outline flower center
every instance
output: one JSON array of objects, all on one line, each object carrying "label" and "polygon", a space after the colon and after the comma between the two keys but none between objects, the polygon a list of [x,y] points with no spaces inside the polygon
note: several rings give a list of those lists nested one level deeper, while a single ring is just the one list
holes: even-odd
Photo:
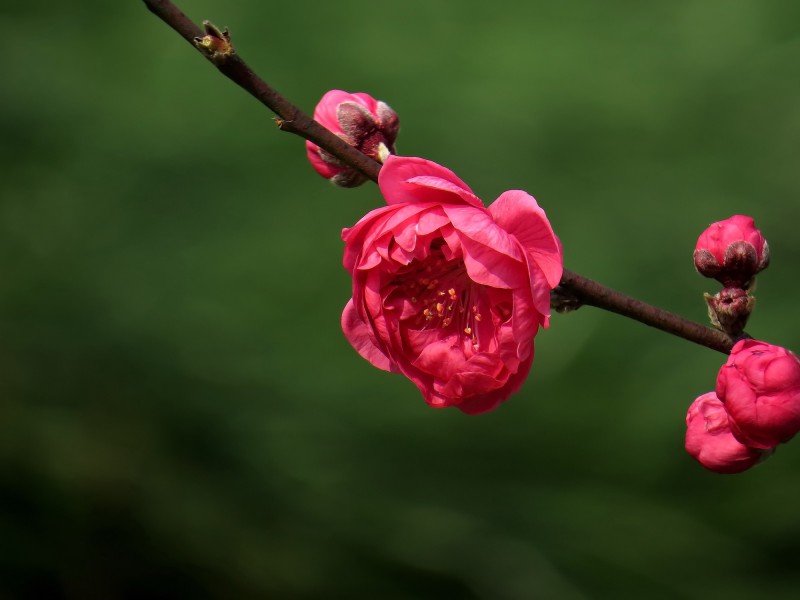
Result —
[{"label": "flower center", "polygon": [[442,250],[443,240],[439,237],[431,244],[429,255],[422,259],[416,259],[395,274],[391,283],[395,288],[395,293],[404,300],[405,308],[402,313],[401,319],[408,328],[422,331],[437,329],[449,335],[456,335],[469,345],[474,353],[479,351],[478,326],[483,318],[478,303],[480,293],[477,285],[469,279],[464,262],[461,258],[446,259]]}]

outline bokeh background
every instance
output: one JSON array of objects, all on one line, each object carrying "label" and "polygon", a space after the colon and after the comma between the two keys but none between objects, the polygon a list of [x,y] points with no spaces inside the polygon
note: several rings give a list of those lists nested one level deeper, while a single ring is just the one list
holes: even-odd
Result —
[{"label": "bokeh background", "polygon": [[[724,356],[593,308],[558,316],[538,338],[533,373],[521,392],[494,413],[476,417],[427,408],[412,383],[372,368],[349,347],[338,326],[350,283],[341,265],[340,230],[382,202],[375,186],[338,190],[311,171],[300,139],[276,130],[268,111],[222,76],[139,2],[5,3],[0,9],[3,76],[0,99],[0,598],[359,598],[386,599],[793,598],[800,587],[800,442],[785,445],[766,463],[740,476],[718,476],[705,471],[683,452],[685,410],[696,396],[711,389]],[[770,242],[774,264],[760,278],[751,335],[800,350],[796,307],[800,284],[800,4],[795,0],[731,0],[512,2],[292,2],[181,0],[180,7],[197,22],[205,18],[231,28],[238,51],[265,79],[309,112],[328,88],[367,92],[390,103],[402,117],[398,151],[435,160],[459,173],[487,203],[506,189],[526,189],[544,206],[564,244],[568,268],[698,321],[706,318],[701,292],[717,290],[694,272],[690,253],[704,226],[735,213],[752,214]]]}]

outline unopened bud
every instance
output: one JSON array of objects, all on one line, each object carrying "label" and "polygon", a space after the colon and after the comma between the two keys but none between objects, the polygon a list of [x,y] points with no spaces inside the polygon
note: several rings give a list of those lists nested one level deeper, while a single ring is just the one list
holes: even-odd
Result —
[{"label": "unopened bud", "polygon": [[738,341],[733,347],[726,363],[719,371],[716,384],[716,394],[723,403],[728,414],[731,431],[739,442],[753,448],[769,449],[788,441],[800,431],[800,360],[791,352],[784,348],[753,339]]},{"label": "unopened bud", "polygon": [[755,298],[746,290],[739,288],[725,288],[714,296],[708,294],[704,295],[708,307],[709,317],[713,325],[731,336],[735,336],[743,331],[755,305]]},{"label": "unopened bud", "polygon": [[208,20],[204,20],[203,24],[206,35],[194,38],[194,43],[196,47],[202,51],[214,62],[220,62],[232,56],[235,52],[228,29],[221,30]]},{"label": "unopened bud", "polygon": [[735,438],[731,431],[728,415],[723,404],[714,392],[710,392],[697,398],[689,408],[686,418],[687,430],[685,440],[685,446],[688,453],[709,471],[725,474],[741,473],[769,457],[775,451],[771,449],[762,449],[749,447]]},{"label": "unopened bud", "polygon": [[[395,153],[394,145],[399,129],[399,120],[397,115],[386,103],[379,101],[364,93],[349,93],[339,90],[331,90],[325,94],[316,107],[314,114],[315,120],[363,153],[381,163],[391,154]],[[322,176],[343,187],[355,187],[365,182],[366,178],[359,172],[339,160],[312,142],[307,141],[306,145],[308,157],[315,170]]]},{"label": "unopened bud", "polygon": [[744,215],[735,215],[727,219],[712,224],[699,236],[694,253],[694,264],[699,273],[707,277],[716,279],[728,288],[748,288],[754,276],[769,265],[769,250],[768,245],[762,234],[755,226],[752,218]]}]

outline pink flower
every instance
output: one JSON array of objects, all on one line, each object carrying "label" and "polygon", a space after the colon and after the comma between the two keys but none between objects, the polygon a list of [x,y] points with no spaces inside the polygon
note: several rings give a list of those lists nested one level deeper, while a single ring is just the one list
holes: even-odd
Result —
[{"label": "pink flower", "polygon": [[522,191],[505,191],[488,209],[456,175],[438,164],[419,158],[389,156],[381,170],[378,183],[388,206],[374,210],[341,234],[345,242],[344,265],[353,277],[352,297],[341,318],[344,333],[356,350],[376,367],[405,375],[418,386],[428,404],[435,407],[457,406],[463,412],[474,414],[491,410],[520,388],[530,369],[534,352],[533,340],[540,326],[549,325],[550,290],[558,284],[562,273],[562,249],[543,211],[531,196]]},{"label": "pink flower", "polygon": [[773,451],[765,451],[749,447],[737,441],[730,430],[728,415],[722,403],[713,391],[696,398],[688,410],[686,418],[687,427],[685,446],[688,453],[706,468],[717,473],[730,474],[742,472],[768,457]]},{"label": "pink flower", "polygon": [[761,232],[755,227],[753,219],[749,216],[735,215],[727,219],[712,224],[701,234],[697,242],[694,257],[695,266],[702,275],[717,279],[726,287],[737,288],[747,288],[750,280],[769,264],[769,250],[768,245]]},{"label": "pink flower", "polygon": [[[399,128],[399,121],[395,112],[386,104],[364,93],[351,94],[340,90],[331,90],[325,94],[316,107],[314,113],[315,120],[363,153],[380,162],[384,160],[388,154],[394,153],[394,144]],[[367,180],[361,173],[342,163],[336,158],[312,142],[306,141],[307,156],[315,170],[322,176],[343,187],[355,187]]]},{"label": "pink flower", "polygon": [[741,340],[734,346],[726,363],[720,370],[717,378],[716,392],[729,415],[732,434],[741,442],[754,448],[769,449],[789,440],[800,430],[800,362],[794,354],[784,348],[755,340]]}]

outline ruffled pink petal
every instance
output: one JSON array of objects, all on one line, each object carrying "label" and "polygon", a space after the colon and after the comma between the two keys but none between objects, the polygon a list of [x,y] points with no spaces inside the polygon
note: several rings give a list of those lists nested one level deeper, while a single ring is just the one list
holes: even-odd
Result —
[{"label": "ruffled pink petal", "polygon": [[477,371],[467,371],[458,373],[451,379],[447,381],[441,392],[442,396],[457,399],[463,398],[466,399],[493,393],[497,392],[506,382],[490,374]]},{"label": "ruffled pink petal", "polygon": [[373,210],[360,220],[353,227],[343,229],[341,234],[345,245],[343,260],[344,267],[350,272],[357,268],[364,270],[375,267],[380,261],[380,255],[375,251],[378,245],[379,238],[413,218],[427,207],[419,205],[410,205],[399,208],[392,206],[386,206]]},{"label": "ruffled pink petal", "polygon": [[514,304],[511,322],[511,326],[515,343],[514,353],[521,358],[526,357],[533,343],[533,339],[542,323],[542,315],[533,304],[529,291],[524,289],[520,289],[514,291]]},{"label": "ruffled pink petal", "polygon": [[524,191],[512,190],[503,193],[487,208],[497,224],[516,238],[525,250],[534,260],[546,278],[552,290],[559,283],[563,272],[563,259],[561,246],[543,210],[538,205],[535,199]]},{"label": "ruffled pink petal", "polygon": [[493,410],[521,388],[529,373],[533,360],[533,350],[530,357],[519,365],[517,372],[511,375],[504,387],[494,392],[477,396],[466,398],[456,406],[458,409],[467,414],[473,415],[480,414]]},{"label": "ruffled pink petal", "polygon": [[479,284],[502,289],[511,289],[527,285],[527,270],[524,262],[513,260],[506,255],[496,252],[494,248],[475,242],[468,238],[462,238],[461,242],[465,267],[471,280]]},{"label": "ruffled pink petal", "polygon": [[551,286],[536,263],[529,261],[528,267],[529,269],[534,308],[540,316],[542,327],[547,328],[549,325],[550,316]]},{"label": "ruffled pink petal", "polygon": [[449,220],[440,207],[435,206],[421,214],[418,222],[416,223],[415,228],[419,235],[427,235],[449,225]]},{"label": "ruffled pink petal", "polygon": [[354,306],[352,298],[347,304],[343,312],[341,322],[344,335],[360,355],[376,367],[383,370],[392,371],[391,362],[389,359],[378,346],[370,328],[361,318]]},{"label": "ruffled pink petal", "polygon": [[[395,237],[410,227],[414,232],[415,224],[419,217],[419,214],[427,210],[429,206],[421,204],[414,205],[405,205],[398,207],[384,207],[371,211],[377,215],[374,221],[367,226],[363,238],[360,242],[367,248],[384,235],[390,235]],[[385,209],[391,209],[385,212]]]},{"label": "ruffled pink petal", "polygon": [[454,229],[460,237],[464,260],[470,278],[475,282],[492,287],[511,289],[526,284],[527,275],[524,263],[525,258],[518,243],[496,224],[487,211],[478,211],[470,206],[443,206],[444,212],[450,220]]},{"label": "ruffled pink petal", "polygon": [[483,208],[483,204],[472,192],[469,187],[451,171],[435,163],[416,157],[405,157],[390,155],[385,161],[379,175],[378,184],[387,204],[420,203],[466,204]]},{"label": "ruffled pink petal", "polygon": [[523,255],[520,246],[512,236],[503,228],[497,224],[487,210],[477,210],[468,206],[459,206],[447,205],[442,207],[444,212],[450,220],[453,226],[462,237],[467,237],[476,242],[491,249],[497,253],[501,253],[517,261],[523,261]]},{"label": "ruffled pink petal", "polygon": [[414,367],[428,373],[435,374],[436,379],[445,381],[457,374],[460,370],[464,368],[466,361],[463,351],[460,347],[453,345],[450,339],[444,339],[431,344],[424,348],[417,358],[412,363]]}]

